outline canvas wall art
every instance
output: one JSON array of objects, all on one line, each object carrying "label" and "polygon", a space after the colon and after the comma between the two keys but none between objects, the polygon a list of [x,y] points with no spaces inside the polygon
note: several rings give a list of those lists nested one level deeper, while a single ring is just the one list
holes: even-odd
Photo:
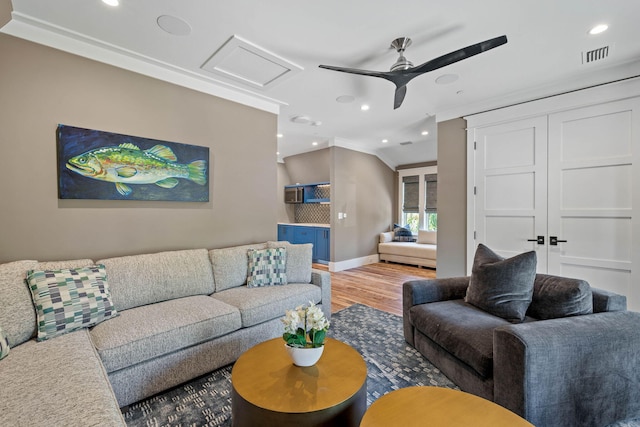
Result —
[{"label": "canvas wall art", "polygon": [[71,126],[60,124],[57,128],[58,178],[59,199],[143,200],[203,202],[209,201],[209,148],[185,144],[157,140]]}]

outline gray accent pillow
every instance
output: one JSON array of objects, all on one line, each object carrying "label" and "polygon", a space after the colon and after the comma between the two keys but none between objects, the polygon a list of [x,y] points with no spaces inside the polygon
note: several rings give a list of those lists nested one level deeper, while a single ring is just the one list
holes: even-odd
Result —
[{"label": "gray accent pillow", "polygon": [[489,313],[500,317],[513,323],[522,323],[532,299],[537,261],[536,253],[532,251],[517,255],[511,258],[505,259],[484,245],[479,244],[475,254],[470,280],[466,295],[465,301]]},{"label": "gray accent pillow", "polygon": [[286,241],[268,241],[268,248],[276,248],[281,247],[286,248],[287,252],[286,269],[287,279],[288,283],[311,283],[312,269],[312,260],[313,244],[309,243],[303,244],[292,244]]},{"label": "gray accent pillow", "polygon": [[526,314],[540,320],[587,314],[593,313],[593,295],[589,283],[583,280],[549,275],[542,274],[538,274],[535,279],[532,301]]}]

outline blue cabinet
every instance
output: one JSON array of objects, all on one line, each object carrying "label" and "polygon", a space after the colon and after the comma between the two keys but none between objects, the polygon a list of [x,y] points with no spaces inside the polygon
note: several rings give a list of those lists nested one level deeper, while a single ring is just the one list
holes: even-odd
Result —
[{"label": "blue cabinet", "polygon": [[303,196],[302,203],[330,203],[330,182],[317,182],[319,183],[289,185],[285,186],[285,190],[293,188],[303,189]]},{"label": "blue cabinet", "polygon": [[314,262],[327,264],[330,259],[330,229],[326,227],[302,226],[283,224],[278,224],[278,241],[287,241],[293,244],[300,244],[309,243],[313,244],[313,252],[312,257]]},{"label": "blue cabinet", "polygon": [[315,245],[315,234],[314,227],[302,226],[292,226],[293,230],[293,240],[289,242],[296,244],[311,243]]},{"label": "blue cabinet", "polygon": [[330,229],[323,227],[315,227],[315,237],[316,243],[314,247],[314,258],[319,262],[323,261],[328,262],[330,258]]}]

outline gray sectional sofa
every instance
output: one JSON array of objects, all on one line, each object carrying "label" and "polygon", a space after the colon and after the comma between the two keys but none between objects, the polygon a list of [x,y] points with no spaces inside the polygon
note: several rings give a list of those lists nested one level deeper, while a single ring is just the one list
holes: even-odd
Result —
[{"label": "gray sectional sofa", "polygon": [[537,274],[534,269],[534,286],[523,321],[518,323],[488,312],[469,302],[469,288],[474,276],[410,281],[403,284],[403,322],[405,339],[463,390],[493,401],[525,418],[538,427],[564,426],[569,427],[604,427],[616,421],[640,417],[640,313],[626,311],[626,300],[624,296],[593,288],[581,280]]},{"label": "gray sectional sofa", "polygon": [[[292,245],[286,242],[267,242],[258,244],[211,250],[197,249],[110,258],[95,261],[88,259],[57,262],[18,261],[0,265],[0,326],[6,334],[10,348],[9,354],[0,363],[0,424],[15,426],[125,426],[120,408],[233,362],[245,351],[255,344],[282,334],[281,318],[286,310],[311,301],[321,306],[326,317],[330,318],[331,285],[329,272],[311,269],[312,245]],[[25,279],[28,270],[53,270],[84,267],[95,264],[104,264],[112,303],[118,314],[90,328],[83,328],[42,341],[35,340],[38,329],[33,301]],[[287,285],[247,287],[248,250],[285,247]]]}]

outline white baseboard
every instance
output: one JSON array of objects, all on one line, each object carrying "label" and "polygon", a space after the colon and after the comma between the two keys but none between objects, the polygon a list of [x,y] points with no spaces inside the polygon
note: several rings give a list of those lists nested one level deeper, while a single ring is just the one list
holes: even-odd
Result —
[{"label": "white baseboard", "polygon": [[358,267],[379,262],[379,255],[377,254],[367,256],[348,260],[337,262],[329,262],[329,272],[336,272],[344,270]]}]

